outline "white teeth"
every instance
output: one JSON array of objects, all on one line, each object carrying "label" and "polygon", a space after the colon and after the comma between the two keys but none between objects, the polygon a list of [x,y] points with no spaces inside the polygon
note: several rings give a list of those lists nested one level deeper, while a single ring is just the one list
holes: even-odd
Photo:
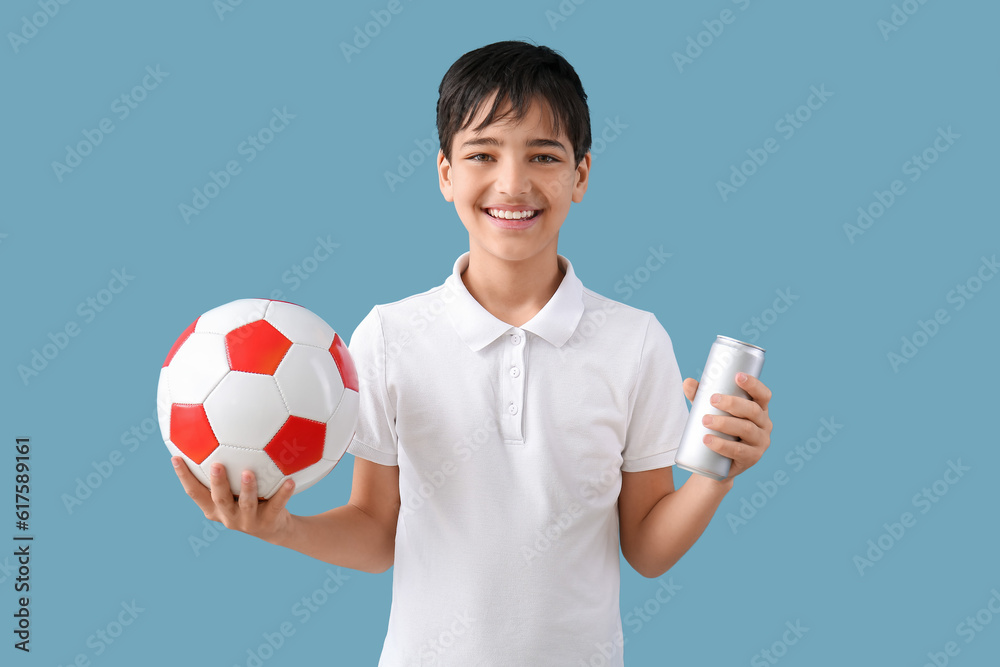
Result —
[{"label": "white teeth", "polygon": [[530,218],[537,214],[536,210],[522,212],[496,209],[487,209],[487,212],[492,216],[497,218],[518,220]]}]

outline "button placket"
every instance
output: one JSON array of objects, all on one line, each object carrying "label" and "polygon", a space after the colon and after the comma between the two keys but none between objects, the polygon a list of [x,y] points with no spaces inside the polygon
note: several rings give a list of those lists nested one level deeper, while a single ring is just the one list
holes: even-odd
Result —
[{"label": "button placket", "polygon": [[507,337],[507,342],[505,346],[503,363],[506,370],[502,376],[502,381],[505,386],[502,395],[505,403],[501,406],[504,429],[503,436],[506,441],[523,441],[522,423],[523,419],[524,377],[524,353],[527,341],[524,332],[515,328]]}]

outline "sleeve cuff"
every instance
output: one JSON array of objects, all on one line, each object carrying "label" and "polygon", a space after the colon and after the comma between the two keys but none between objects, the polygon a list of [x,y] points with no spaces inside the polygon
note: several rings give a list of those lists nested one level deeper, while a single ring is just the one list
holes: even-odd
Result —
[{"label": "sleeve cuff", "polygon": [[674,465],[677,448],[654,455],[638,459],[624,460],[621,469],[624,472],[641,472],[649,470],[667,467]]},{"label": "sleeve cuff", "polygon": [[346,451],[353,455],[373,462],[381,465],[390,466],[398,466],[397,455],[380,451],[363,443],[354,438]]}]

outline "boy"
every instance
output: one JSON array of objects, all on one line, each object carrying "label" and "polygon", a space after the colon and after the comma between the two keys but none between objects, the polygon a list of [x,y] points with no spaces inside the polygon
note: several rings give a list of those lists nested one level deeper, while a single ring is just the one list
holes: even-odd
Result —
[{"label": "boy", "polygon": [[442,286],[372,310],[354,331],[349,348],[361,375],[360,421],[349,450],[356,458],[349,504],[315,516],[293,516],[284,507],[294,485],[289,480],[270,501],[258,503],[253,475],[245,472],[238,504],[220,467],[212,471],[210,492],[175,458],[181,483],[210,520],[337,565],[376,573],[394,566],[392,607],[380,665],[536,665],[623,664],[618,547],[637,572],[653,578],[667,571],[698,539],[737,475],[757,461],[770,442],[769,389],[754,378],[737,379],[754,401],[722,395],[716,405],[733,417],[715,417],[710,427],[742,438],[740,443],[707,437],[708,447],[734,459],[729,479],[719,482],[695,474],[675,492],[670,468],[697,384],[692,378],[682,384],[669,336],[653,315],[612,301],[583,288],[569,261],[557,253],[558,234],[572,202],[581,202],[588,185],[591,135],[585,93],[573,68],[550,48],[505,41],[464,54],[443,77],[438,104],[439,186],[467,229],[470,247]]}]

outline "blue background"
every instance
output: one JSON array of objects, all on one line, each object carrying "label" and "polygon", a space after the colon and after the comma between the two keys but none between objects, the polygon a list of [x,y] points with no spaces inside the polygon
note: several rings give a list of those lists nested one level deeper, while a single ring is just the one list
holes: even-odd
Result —
[{"label": "blue background", "polygon": [[[772,445],[759,464],[739,478],[703,537],[666,576],[681,588],[667,605],[652,604],[658,585],[623,565],[622,616],[645,604],[649,620],[625,626],[627,665],[768,664],[760,651],[774,650],[783,665],[921,665],[955,641],[955,665],[993,665],[1000,653],[1000,618],[964,636],[957,626],[983,608],[998,588],[996,383],[999,280],[975,283],[1000,248],[996,216],[998,4],[907,1],[899,29],[882,34],[895,9],[890,1],[651,3],[410,2],[348,59],[341,50],[387,3],[244,2],[221,15],[212,3],[52,2],[50,19],[37,2],[15,0],[0,9],[3,106],[0,278],[7,301],[2,328],[0,454],[0,540],[13,545],[13,438],[30,435],[32,446],[32,652],[13,650],[13,547],[0,549],[1,663],[68,666],[81,653],[95,665],[239,665],[285,621],[296,630],[263,665],[375,665],[388,621],[391,575],[354,573],[305,624],[292,606],[322,586],[328,565],[237,533],[213,532],[178,484],[152,419],[158,370],[174,338],[200,313],[236,298],[273,295],[303,304],[348,335],[370,308],[439,285],[469,242],[453,209],[440,195],[432,159],[419,153],[434,134],[437,87],[448,66],[464,52],[502,39],[526,39],[558,49],[576,67],[589,96],[594,133],[617,122],[611,141],[595,145],[590,191],[565,222],[560,247],[588,288],[655,313],[671,335],[683,375],[697,377],[716,333],[753,341],[769,350],[762,378],[774,391]],[[294,513],[315,514],[347,501],[352,473],[349,457],[323,483],[290,501]],[[188,223],[178,210],[232,159],[241,172]],[[771,136],[780,148],[724,201],[717,186]],[[851,240],[845,228],[898,178],[907,189],[879,219]],[[266,126],[276,107],[296,116],[252,162],[237,151],[240,143]],[[107,117],[115,128],[61,180],[52,167]],[[135,278],[91,321],[77,308],[123,269]],[[959,137],[913,182],[903,166],[949,128]],[[111,104],[143,81],[147,66],[169,74],[123,119]],[[80,330],[36,376],[18,372],[71,321]],[[807,102],[813,85],[833,93],[795,132],[788,138],[775,124]],[[948,317],[905,363],[893,367],[889,359],[940,308]],[[64,500],[117,450],[123,463],[78,505]],[[133,602],[143,611],[111,645],[88,640]],[[652,246],[673,256],[629,295],[621,282],[644,264]],[[340,246],[298,285],[289,273],[316,249],[319,237]],[[808,460],[787,458],[816,438],[825,418],[843,426]],[[689,48],[688,37],[707,46],[679,68],[672,54]],[[970,280],[977,293],[960,308],[947,295]],[[391,187],[385,178],[414,152],[411,174]],[[906,511],[916,521],[897,539],[886,531]],[[794,645],[782,644],[787,622],[809,629]],[[888,549],[868,567],[857,563],[880,540]],[[969,468],[952,484],[942,481],[950,461]],[[779,290],[795,296],[784,312],[771,311]],[[764,491],[779,470],[788,483]],[[913,502],[926,487],[936,502]],[[728,8],[730,24],[710,23]]]}]

